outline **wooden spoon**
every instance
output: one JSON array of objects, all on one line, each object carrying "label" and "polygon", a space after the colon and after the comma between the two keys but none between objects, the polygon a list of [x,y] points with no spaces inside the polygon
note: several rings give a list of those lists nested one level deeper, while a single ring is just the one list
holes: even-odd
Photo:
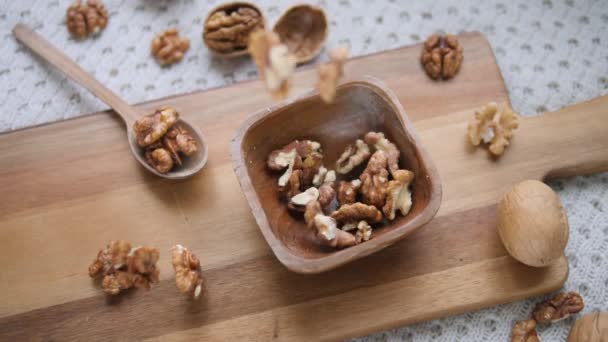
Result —
[{"label": "wooden spoon", "polygon": [[138,109],[130,105],[116,95],[52,45],[44,38],[22,24],[18,24],[13,28],[13,33],[18,40],[60,70],[64,72],[67,76],[87,89],[97,97],[110,106],[122,119],[127,127],[128,142],[132,153],[136,160],[149,171],[160,177],[171,179],[183,179],[191,176],[202,169],[207,160],[207,148],[202,133],[196,128],[183,119],[179,119],[178,124],[191,132],[199,146],[198,152],[194,155],[184,159],[181,167],[165,174],[160,173],[147,163],[144,155],[144,151],[137,143],[131,128],[136,119],[143,115]]}]

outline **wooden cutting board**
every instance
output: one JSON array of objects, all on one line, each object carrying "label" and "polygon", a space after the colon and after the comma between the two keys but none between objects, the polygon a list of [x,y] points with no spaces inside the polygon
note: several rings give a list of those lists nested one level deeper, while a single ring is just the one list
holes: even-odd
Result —
[{"label": "wooden cutting board", "polygon": [[[510,100],[489,44],[480,34],[461,35],[466,60],[458,77],[448,82],[429,81],[418,64],[420,45],[351,60],[346,69],[348,76],[371,75],[384,80],[399,97],[436,164],[443,182],[443,204],[436,217],[424,228],[407,239],[380,252],[325,274],[310,276],[291,273],[277,261],[259,232],[235,177],[229,157],[229,143],[238,125],[249,114],[272,103],[259,80],[160,100],[140,105],[148,110],[163,104],[174,106],[203,131],[209,142],[209,163],[201,173],[188,181],[172,182],[150,176],[129,154],[124,126],[109,113],[102,113],[0,135],[0,317],[0,340],[12,341],[35,340],[118,340],[147,339],[180,340],[337,340],[522,299],[560,288],[569,274],[566,258],[543,270],[523,266],[507,255],[496,232],[495,207],[502,193],[517,181],[589,173],[608,169],[608,96],[552,113],[523,119],[511,145],[501,159],[494,162],[483,149],[472,150],[465,141],[466,124],[474,109],[493,100],[504,106]],[[112,239],[126,239],[137,245],[157,246],[161,251],[161,283],[150,291],[134,291],[120,297],[107,298],[87,274],[87,268],[99,249]],[[201,302],[189,302],[175,288],[168,249],[177,242],[188,246],[201,258],[206,282]],[[302,93],[315,83],[315,71],[311,66],[298,73],[294,94]]]}]

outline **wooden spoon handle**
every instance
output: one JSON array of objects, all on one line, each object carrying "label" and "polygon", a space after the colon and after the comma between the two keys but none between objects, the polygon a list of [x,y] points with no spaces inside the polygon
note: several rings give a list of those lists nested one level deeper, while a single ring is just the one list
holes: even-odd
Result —
[{"label": "wooden spoon handle", "polygon": [[563,108],[555,112],[523,119],[520,126],[521,132],[516,131],[515,139],[526,139],[515,143],[521,145],[522,151],[521,156],[528,160],[521,160],[522,165],[534,164],[540,178],[546,179],[566,177],[608,171],[608,95]]},{"label": "wooden spoon handle", "polygon": [[70,78],[87,89],[115,110],[124,121],[129,129],[132,124],[140,115],[138,111],[127,103],[98,81],[55,47],[44,38],[33,31],[23,24],[18,24],[13,28],[13,33],[18,40],[47,61],[63,72]]}]

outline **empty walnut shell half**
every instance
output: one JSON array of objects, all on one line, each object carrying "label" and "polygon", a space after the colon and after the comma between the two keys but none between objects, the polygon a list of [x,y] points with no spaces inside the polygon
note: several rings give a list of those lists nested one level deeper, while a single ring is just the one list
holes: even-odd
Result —
[{"label": "empty walnut shell half", "polygon": [[290,52],[296,56],[298,64],[307,62],[318,56],[326,40],[328,33],[328,25],[326,16],[324,12],[321,8],[314,6],[302,4],[291,7],[280,17],[275,25],[273,30],[279,35],[281,42],[287,46]]},{"label": "empty walnut shell half", "polygon": [[236,57],[248,54],[249,35],[254,31],[265,27],[265,19],[260,9],[253,4],[245,2],[230,2],[219,6],[211,10],[205,20],[203,28],[203,39],[208,48],[214,55],[222,57]]}]

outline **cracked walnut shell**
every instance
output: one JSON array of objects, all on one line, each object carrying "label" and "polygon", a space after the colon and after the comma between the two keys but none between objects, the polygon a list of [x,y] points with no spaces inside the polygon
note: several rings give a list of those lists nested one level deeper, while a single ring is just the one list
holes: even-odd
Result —
[{"label": "cracked walnut shell", "polygon": [[175,279],[177,288],[184,294],[189,295],[196,299],[199,297],[202,291],[202,285],[203,281],[201,268],[199,259],[189,250],[185,247],[179,244],[172,247],[172,263],[175,273]]},{"label": "cracked walnut shell", "polygon": [[511,342],[540,342],[540,338],[538,336],[536,329],[536,322],[533,319],[521,321],[516,323],[511,332]]},{"label": "cracked walnut shell", "polygon": [[264,28],[264,19],[260,10],[253,4],[242,2],[235,2],[222,5],[212,10],[206,19],[204,24],[203,39],[208,48],[216,55],[224,57],[231,57],[244,55],[248,53],[249,38],[251,33],[257,30]]},{"label": "cracked walnut shell", "polygon": [[463,48],[459,43],[456,37],[452,35],[440,35],[434,34],[427,38],[423,46],[420,60],[428,76],[434,79],[449,79],[455,76],[459,70],[463,60]]},{"label": "cracked walnut shell", "polygon": [[295,70],[296,64],[296,58],[280,40],[276,33],[262,30],[257,30],[250,35],[250,40],[248,49],[257,67],[260,76],[265,82],[266,86],[275,99],[285,98],[290,90],[291,77]]},{"label": "cracked walnut shell", "polygon": [[566,318],[573,314],[580,312],[584,307],[584,303],[582,298],[577,292],[570,292],[566,293],[561,293],[547,300],[537,304],[532,314],[532,316],[538,324],[547,324],[556,322]]},{"label": "cracked walnut shell", "polygon": [[278,35],[282,43],[286,45],[289,50],[296,58],[298,64],[308,62],[317,56],[320,52],[325,42],[328,32],[328,26],[327,19],[323,10],[319,7],[306,4],[301,4],[289,8],[277,21],[273,29]]},{"label": "cracked walnut shell", "polygon": [[98,0],[87,0],[85,4],[80,0],[76,0],[68,9],[66,13],[66,20],[68,31],[77,39],[82,39],[91,34],[98,34],[106,27],[108,20],[108,13],[104,5]]},{"label": "cracked walnut shell", "polygon": [[474,116],[468,124],[468,134],[470,142],[476,147],[482,142],[489,145],[489,150],[493,155],[498,156],[502,155],[509,142],[513,135],[513,131],[519,127],[518,116],[510,108],[506,108],[501,112],[498,111],[498,106],[495,102],[491,102],[475,112]]},{"label": "cracked walnut shell", "polygon": [[189,49],[190,45],[189,39],[185,38],[180,38],[177,29],[171,28],[155,36],[151,43],[151,53],[160,65],[169,65],[181,61],[185,52]]}]

